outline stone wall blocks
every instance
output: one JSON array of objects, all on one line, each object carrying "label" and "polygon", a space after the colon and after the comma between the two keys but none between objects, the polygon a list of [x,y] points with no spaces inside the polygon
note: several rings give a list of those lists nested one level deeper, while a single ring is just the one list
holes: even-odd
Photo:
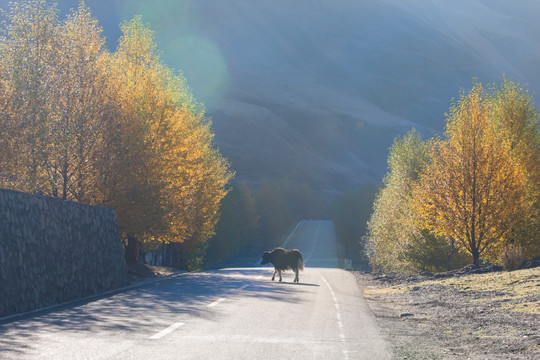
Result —
[{"label": "stone wall blocks", "polygon": [[0,294],[0,317],[16,312],[26,311],[117,288],[128,284],[127,272],[115,214],[112,209],[94,207],[47,197],[30,195],[18,192],[0,189],[0,283],[2,287]]}]

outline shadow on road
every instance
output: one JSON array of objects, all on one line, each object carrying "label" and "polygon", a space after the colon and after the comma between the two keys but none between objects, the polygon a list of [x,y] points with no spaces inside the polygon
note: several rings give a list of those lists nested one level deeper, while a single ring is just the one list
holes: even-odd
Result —
[{"label": "shadow on road", "polygon": [[184,274],[174,278],[159,281],[155,283],[98,300],[75,304],[35,314],[10,322],[0,324],[0,359],[3,354],[12,356],[31,357],[38,354],[39,342],[33,341],[43,335],[60,332],[69,332],[81,336],[101,336],[105,339],[115,336],[138,338],[153,333],[157,326],[168,326],[169,320],[192,316],[211,319],[212,315],[207,305],[219,298],[232,298],[236,296],[265,298],[270,300],[297,303],[302,301],[300,295],[303,287],[319,286],[315,284],[281,282],[273,282],[268,278],[269,272],[267,268],[248,268],[246,269],[228,269],[216,271]]}]

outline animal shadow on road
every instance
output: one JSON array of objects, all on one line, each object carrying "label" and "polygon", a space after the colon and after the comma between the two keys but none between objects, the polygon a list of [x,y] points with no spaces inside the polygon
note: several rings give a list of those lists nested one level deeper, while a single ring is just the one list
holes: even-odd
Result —
[{"label": "animal shadow on road", "polygon": [[277,282],[277,284],[289,285],[296,286],[316,287],[320,287],[320,285],[318,284],[306,283],[298,282],[300,283],[288,282],[284,281],[282,282]]}]

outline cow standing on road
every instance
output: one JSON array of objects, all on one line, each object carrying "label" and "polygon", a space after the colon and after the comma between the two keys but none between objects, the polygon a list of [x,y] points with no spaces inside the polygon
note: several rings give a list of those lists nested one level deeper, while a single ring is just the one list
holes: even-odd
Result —
[{"label": "cow standing on road", "polygon": [[299,270],[304,270],[304,265],[303,258],[300,252],[296,249],[291,249],[276,248],[270,252],[264,252],[261,263],[262,265],[270,263],[274,264],[274,272],[272,278],[272,282],[275,278],[276,273],[280,274],[279,275],[279,281],[282,281],[281,271],[292,269],[295,273],[295,277],[293,282],[299,282]]}]

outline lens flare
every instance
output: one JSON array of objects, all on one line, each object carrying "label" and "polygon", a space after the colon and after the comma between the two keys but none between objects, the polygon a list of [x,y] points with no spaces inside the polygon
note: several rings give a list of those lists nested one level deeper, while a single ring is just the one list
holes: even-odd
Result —
[{"label": "lens flare", "polygon": [[155,33],[157,46],[161,51],[162,59],[168,66],[183,73],[195,97],[204,103],[206,107],[210,109],[220,101],[226,89],[229,79],[228,67],[224,56],[218,45],[211,39],[200,35],[199,20],[189,0],[161,0],[157,1],[139,0],[126,0],[122,12],[122,19],[128,20],[137,15],[141,15],[144,23],[148,23]]},{"label": "lens flare", "polygon": [[207,39],[193,35],[184,35],[176,38],[172,40],[163,47],[163,61],[173,68],[182,70],[195,96],[204,102],[207,108],[211,108],[218,103],[226,89],[229,79],[229,74],[225,59],[222,54],[218,46],[213,42]]}]

